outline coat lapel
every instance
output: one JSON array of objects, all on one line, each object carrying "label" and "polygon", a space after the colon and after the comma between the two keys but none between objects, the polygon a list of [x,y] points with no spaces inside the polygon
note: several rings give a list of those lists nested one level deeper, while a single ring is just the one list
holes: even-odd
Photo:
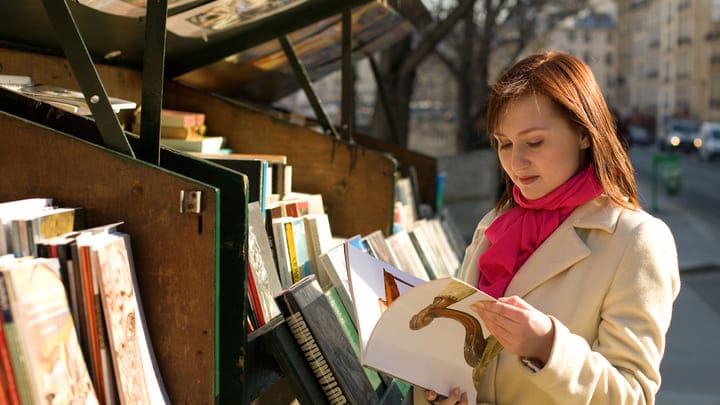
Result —
[{"label": "coat lapel", "polygon": [[526,295],[536,287],[560,273],[564,272],[577,263],[590,255],[591,250],[581,238],[578,232],[579,229],[600,229],[610,233],[614,232],[615,226],[621,209],[613,207],[605,197],[600,197],[576,209],[527,260],[514,277],[506,290],[505,296],[516,295],[522,297]]}]

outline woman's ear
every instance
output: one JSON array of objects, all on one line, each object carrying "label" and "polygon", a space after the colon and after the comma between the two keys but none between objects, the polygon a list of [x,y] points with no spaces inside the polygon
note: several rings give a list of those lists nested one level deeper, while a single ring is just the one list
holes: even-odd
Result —
[{"label": "woman's ear", "polygon": [[580,132],[580,148],[581,150],[590,148],[590,136],[584,128]]}]

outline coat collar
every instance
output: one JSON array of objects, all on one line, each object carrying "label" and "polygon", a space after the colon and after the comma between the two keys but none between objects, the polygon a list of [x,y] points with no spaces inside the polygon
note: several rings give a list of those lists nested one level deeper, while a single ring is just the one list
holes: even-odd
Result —
[{"label": "coat collar", "polygon": [[505,295],[509,296],[514,295],[523,297],[536,287],[556,275],[569,269],[572,265],[589,256],[591,251],[579,235],[579,229],[595,229],[614,234],[622,208],[615,206],[606,196],[601,196],[577,208],[537,249],[520,268],[508,286]]}]

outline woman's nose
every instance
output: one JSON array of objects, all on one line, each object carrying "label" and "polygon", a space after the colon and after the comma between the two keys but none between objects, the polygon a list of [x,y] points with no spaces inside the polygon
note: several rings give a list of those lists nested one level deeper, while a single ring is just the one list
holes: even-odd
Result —
[{"label": "woman's nose", "polygon": [[527,158],[527,154],[525,149],[521,147],[513,147],[512,151],[511,160],[511,167],[515,170],[522,169],[528,166],[529,162]]}]

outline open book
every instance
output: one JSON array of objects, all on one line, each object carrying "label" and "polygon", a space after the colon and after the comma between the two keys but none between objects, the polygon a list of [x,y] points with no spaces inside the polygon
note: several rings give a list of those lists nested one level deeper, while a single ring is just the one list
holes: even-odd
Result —
[{"label": "open book", "polygon": [[451,277],[426,281],[405,273],[345,242],[348,276],[361,346],[361,363],[366,366],[421,387],[446,395],[456,386],[468,394],[468,403],[475,403],[476,393],[472,379],[473,368],[480,363],[483,358],[489,334],[479,317],[468,306],[479,300],[495,300],[471,285]]}]

